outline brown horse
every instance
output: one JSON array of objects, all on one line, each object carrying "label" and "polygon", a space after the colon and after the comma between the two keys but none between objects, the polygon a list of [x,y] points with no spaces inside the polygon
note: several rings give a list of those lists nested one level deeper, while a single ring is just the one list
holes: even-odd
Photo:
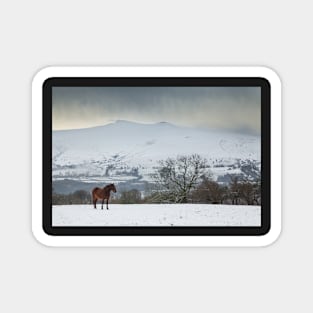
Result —
[{"label": "brown horse", "polygon": [[110,184],[108,185],[101,189],[102,188],[95,187],[92,191],[92,198],[95,210],[96,208],[97,199],[102,200],[102,205],[101,209],[103,210],[104,199],[105,200],[106,198],[107,209],[108,211],[108,204],[110,196],[110,192],[113,191],[115,194],[116,192],[116,188],[114,184]]}]

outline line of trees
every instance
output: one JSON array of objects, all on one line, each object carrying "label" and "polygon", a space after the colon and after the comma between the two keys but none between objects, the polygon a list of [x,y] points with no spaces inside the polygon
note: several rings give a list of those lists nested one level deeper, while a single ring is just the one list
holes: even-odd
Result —
[{"label": "line of trees", "polygon": [[[52,195],[52,205],[58,205],[81,204],[91,204],[92,202],[91,197],[91,193],[84,190],[78,190],[73,193],[67,194],[60,194],[53,192]],[[130,189],[132,190],[121,191],[118,196],[112,195],[110,202],[120,204],[133,204],[144,203],[144,199],[143,199],[139,190],[135,189]]]},{"label": "line of trees", "polygon": [[73,193],[67,194],[60,194],[53,192],[52,193],[52,204],[54,205],[58,205],[77,204],[87,204],[91,203],[91,193],[84,190],[78,190]]},{"label": "line of trees", "polygon": [[[250,181],[238,176],[231,176],[231,180],[229,184],[220,184],[213,180],[208,164],[206,159],[196,154],[188,156],[179,156],[160,161],[155,173],[151,175],[153,182],[153,186],[147,195],[143,198],[140,191],[136,189],[119,191],[119,193],[110,199],[111,203],[129,204],[150,203],[200,203],[223,204],[235,204],[261,205],[261,184],[260,177],[253,181]],[[91,203],[91,193],[84,190],[78,190],[73,193],[66,195],[53,193],[52,198],[53,205],[64,204],[87,204]]]},{"label": "line of trees", "polygon": [[239,204],[254,205],[261,205],[261,189],[260,182],[254,182],[243,180],[244,181],[239,181],[238,177],[233,177],[231,183],[228,185],[221,185],[214,181],[204,178],[197,188],[191,193],[190,198],[191,202],[198,203],[226,204],[231,204],[235,205]]},{"label": "line of trees", "polygon": [[212,179],[206,159],[196,154],[189,156],[179,156],[175,158],[170,158],[159,162],[159,166],[156,172],[152,177],[155,183],[156,189],[149,198],[149,201],[157,203],[204,203],[227,204],[244,204],[253,205],[261,203],[261,190],[260,177],[253,182],[248,180],[241,179],[237,176],[231,176],[231,182],[227,185],[221,185]]}]

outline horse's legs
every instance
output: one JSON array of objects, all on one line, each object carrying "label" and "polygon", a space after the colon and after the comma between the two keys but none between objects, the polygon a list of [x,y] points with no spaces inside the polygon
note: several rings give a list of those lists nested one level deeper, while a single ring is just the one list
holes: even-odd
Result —
[{"label": "horse's legs", "polygon": [[93,199],[94,209],[96,209],[96,207],[97,199],[95,198]]},{"label": "horse's legs", "polygon": [[104,199],[102,199],[102,205],[101,209],[103,210]]},{"label": "horse's legs", "polygon": [[108,205],[109,198],[108,197],[106,202],[107,206],[107,210],[109,210]]}]

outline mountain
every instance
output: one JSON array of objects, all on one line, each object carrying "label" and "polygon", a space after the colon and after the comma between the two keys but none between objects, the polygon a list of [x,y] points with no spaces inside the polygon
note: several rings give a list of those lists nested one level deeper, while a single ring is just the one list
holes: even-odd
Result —
[{"label": "mountain", "polygon": [[69,179],[87,183],[103,182],[107,183],[112,182],[119,183],[131,182],[139,184],[150,180],[150,175],[158,165],[158,161],[179,155],[199,154],[207,159],[216,180],[222,181],[224,176],[235,173],[240,174],[244,173],[242,169],[246,167],[253,177],[253,171],[259,171],[260,165],[260,137],[251,135],[208,129],[181,127],[165,122],[150,124],[144,124],[120,120],[107,125],[92,128],[58,131],[53,131],[53,181]]}]

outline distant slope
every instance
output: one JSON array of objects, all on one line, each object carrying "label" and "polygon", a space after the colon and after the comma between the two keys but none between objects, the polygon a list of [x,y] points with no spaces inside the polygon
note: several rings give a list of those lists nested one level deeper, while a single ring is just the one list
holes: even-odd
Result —
[{"label": "distant slope", "polygon": [[126,121],[117,121],[113,123],[103,126],[84,129],[60,131],[53,131],[53,180],[70,179],[91,182],[103,181],[106,176],[108,180],[117,182],[149,180],[150,174],[157,165],[159,160],[180,155],[188,155],[196,153],[206,158],[211,166],[216,179],[228,173],[241,173],[241,164],[260,164],[260,138],[256,136],[213,130],[194,128],[181,127],[165,122],[153,124],[143,124]]}]

